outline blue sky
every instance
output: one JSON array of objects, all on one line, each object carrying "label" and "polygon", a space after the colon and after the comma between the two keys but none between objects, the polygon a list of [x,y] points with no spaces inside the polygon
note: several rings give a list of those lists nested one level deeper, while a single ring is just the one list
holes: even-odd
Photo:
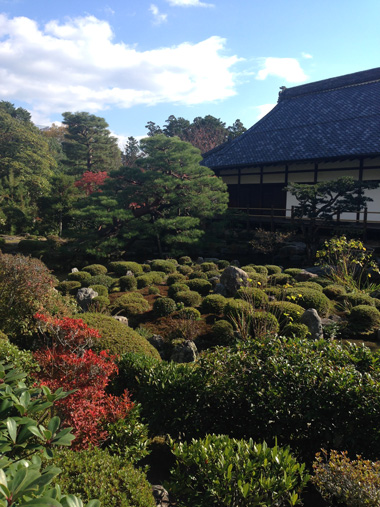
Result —
[{"label": "blue sky", "polygon": [[280,85],[289,87],[380,66],[380,0],[320,0],[316,2],[297,0],[125,0],[0,0],[0,100],[8,100],[29,110],[36,124],[45,125],[62,120],[61,113],[67,111],[87,111],[105,118],[112,132],[122,140],[129,136],[141,137],[146,134],[145,124],[150,120],[162,125],[171,114],[191,120],[197,116],[214,115],[230,126],[238,117],[248,128],[276,103]]}]

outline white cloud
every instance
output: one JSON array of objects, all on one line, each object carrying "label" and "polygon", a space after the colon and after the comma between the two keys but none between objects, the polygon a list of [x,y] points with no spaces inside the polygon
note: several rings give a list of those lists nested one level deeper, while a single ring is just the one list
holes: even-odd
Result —
[{"label": "white cloud", "polygon": [[290,83],[297,83],[306,81],[308,77],[304,72],[299,63],[297,59],[293,58],[281,58],[269,57],[264,59],[263,67],[258,73],[256,79],[261,80],[265,80],[269,76],[274,76],[283,78],[286,81]]},{"label": "white cloud", "polygon": [[263,104],[255,107],[258,110],[257,121],[261,119],[262,118],[273,109],[276,105],[277,104],[272,104],[266,103],[268,104]]},{"label": "white cloud", "polygon": [[301,54],[303,58],[308,59],[312,59],[313,57],[312,55],[308,53],[302,52]]},{"label": "white cloud", "polygon": [[202,2],[199,0],[166,0],[171,6],[188,7],[214,7],[214,5],[212,4]]},{"label": "white cloud", "polygon": [[198,104],[208,101],[222,100],[235,94],[236,74],[230,69],[240,59],[236,56],[224,56],[225,39],[215,36],[196,43],[185,42],[177,46],[141,51],[134,46],[122,42],[114,43],[112,30],[109,23],[91,16],[66,20],[63,24],[53,19],[41,29],[34,20],[24,17],[8,18],[0,13],[0,95],[2,99],[23,101],[33,111],[33,118],[38,118],[38,123],[45,124],[49,115],[66,111],[88,111],[94,113],[111,107],[128,108],[137,105],[154,105],[159,103]]},{"label": "white cloud", "polygon": [[151,4],[149,10],[153,15],[154,19],[154,24],[160,24],[167,21],[167,14],[162,14],[160,13],[158,8],[155,4]]}]

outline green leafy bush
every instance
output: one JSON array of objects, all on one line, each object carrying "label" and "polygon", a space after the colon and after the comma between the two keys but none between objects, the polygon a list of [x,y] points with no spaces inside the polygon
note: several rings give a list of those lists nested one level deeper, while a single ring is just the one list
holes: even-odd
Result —
[{"label": "green leafy bush", "polygon": [[163,297],[156,299],[153,305],[153,310],[155,314],[159,317],[163,317],[169,315],[175,311],[176,311],[177,307],[176,302],[172,299],[168,297]]},{"label": "green leafy bush", "polygon": [[212,327],[212,341],[214,345],[219,345],[223,346],[231,343],[235,340],[234,331],[233,327],[231,323],[225,320],[216,321]]},{"label": "green leafy bush", "polygon": [[310,332],[308,328],[305,324],[294,322],[290,322],[283,327],[282,332],[283,335],[289,337],[294,337],[302,339],[304,339],[310,336]]},{"label": "green leafy bush", "polygon": [[102,285],[109,289],[115,284],[115,278],[113,278],[107,275],[94,275],[96,276],[92,276],[89,282],[89,286],[98,285]]},{"label": "green leafy bush", "polygon": [[182,303],[186,306],[193,307],[201,306],[200,305],[202,301],[201,295],[197,292],[189,290],[184,290],[186,291],[181,291],[177,292],[174,296],[175,301],[181,303]]},{"label": "green leafy bush", "polygon": [[276,445],[272,448],[268,447],[266,442],[259,444],[249,440],[237,440],[224,435],[206,435],[204,439],[197,440],[193,439],[190,443],[182,442],[178,443],[171,441],[172,451],[176,458],[176,467],[172,469],[170,481],[168,485],[170,490],[179,499],[179,505],[206,507],[256,506],[269,507],[276,505],[297,505],[302,504],[300,494],[309,480],[304,464],[299,464],[291,454],[289,448],[281,448]]},{"label": "green leafy bush", "polygon": [[256,273],[256,271],[254,265],[248,264],[250,265],[245,265],[241,267],[242,270],[249,274],[252,273]]},{"label": "green leafy bush", "polygon": [[84,323],[93,328],[99,330],[101,337],[92,347],[94,351],[99,352],[102,350],[109,350],[110,354],[115,354],[120,355],[129,352],[140,353],[158,359],[159,361],[160,357],[156,349],[144,338],[138,333],[129,327],[112,317],[99,313],[92,313],[88,312],[80,315]]},{"label": "green leafy bush", "polygon": [[151,262],[151,267],[153,271],[158,271],[163,272],[167,274],[174,273],[176,270],[176,264],[169,260],[156,259]]},{"label": "green leafy bush", "polygon": [[261,338],[261,337],[266,335],[277,334],[280,328],[279,323],[276,317],[272,313],[264,311],[255,311],[250,315],[249,322],[249,326],[250,326],[248,330],[249,334],[257,338]]},{"label": "green leafy bush", "polygon": [[158,287],[154,286],[150,286],[148,289],[148,294],[155,295],[159,295],[160,293],[160,291]]},{"label": "green leafy bush", "polygon": [[356,460],[352,460],[347,456],[347,452],[338,452],[331,449],[329,458],[326,452],[316,454],[316,459],[313,465],[314,473],[312,481],[322,496],[329,504],[336,503],[342,504],[348,507],[357,507],[361,506],[378,507],[380,504],[380,461],[374,462],[365,460],[358,456]]},{"label": "green leafy bush", "polygon": [[231,321],[235,323],[235,321],[243,318],[248,319],[252,313],[253,309],[252,305],[247,301],[239,299],[229,299],[226,304],[224,308],[224,316]]},{"label": "green leafy bush", "polygon": [[372,333],[376,329],[380,329],[380,311],[376,308],[372,306],[364,305],[358,305],[351,310],[348,316],[349,327],[348,330],[351,335],[366,335]]},{"label": "green leafy bush", "polygon": [[168,296],[173,299],[175,299],[176,292],[177,293],[183,291],[190,291],[189,286],[183,283],[174,283],[173,285],[169,286],[168,291]]},{"label": "green leafy bush", "polygon": [[93,290],[98,293],[98,296],[108,297],[108,291],[107,287],[104,286],[99,284],[95,284],[97,285],[92,285],[88,288],[94,289]]},{"label": "green leafy bush", "polygon": [[143,275],[139,275],[137,278],[137,286],[139,289],[142,288],[149,286],[153,284],[159,284],[163,281],[165,277],[165,273],[164,272],[156,271],[152,271]]},{"label": "green leafy bush", "polygon": [[166,282],[168,286],[169,286],[175,283],[180,283],[186,279],[186,277],[184,274],[178,273],[173,273],[168,276]]},{"label": "green leafy bush", "polygon": [[119,282],[120,288],[122,292],[127,291],[135,290],[137,287],[137,279],[133,276],[124,276],[120,277]]},{"label": "green leafy bush", "polygon": [[255,272],[266,276],[268,275],[268,270],[265,266],[259,265],[253,265]]},{"label": "green leafy bush", "polygon": [[175,314],[178,319],[189,320],[197,321],[201,319],[201,313],[196,308],[190,307],[186,307],[181,309]]},{"label": "green leafy bush", "polygon": [[291,275],[284,273],[277,273],[270,275],[268,279],[268,283],[272,285],[286,285],[291,283],[292,279]]},{"label": "green leafy bush", "polygon": [[263,308],[268,304],[269,300],[267,294],[262,290],[258,288],[248,287],[241,287],[236,293],[234,297],[236,299],[240,299],[244,300],[248,302],[255,308]]},{"label": "green leafy bush", "polygon": [[178,261],[180,265],[191,265],[192,263],[192,261],[190,257],[188,256],[181,256],[178,260]]},{"label": "green leafy bush", "polygon": [[290,323],[295,323],[299,322],[304,312],[304,308],[297,304],[293,303],[289,301],[273,301],[268,304],[268,311],[274,314],[277,318],[280,324],[281,330],[285,326]]},{"label": "green leafy bush", "polygon": [[304,287],[323,292],[323,287],[319,284],[317,282],[311,281],[301,281],[303,282],[298,282],[294,284],[294,287]]},{"label": "green leafy bush", "polygon": [[91,311],[99,311],[97,312],[103,311],[110,306],[110,299],[106,296],[97,296],[91,300],[91,306],[90,304]]},{"label": "green leafy bush", "polygon": [[182,274],[186,276],[189,276],[193,271],[193,270],[190,266],[186,265],[181,265],[177,267],[177,271]]},{"label": "green leafy bush", "polygon": [[281,273],[282,271],[281,267],[277,265],[265,265],[266,270],[267,268],[268,274],[268,275],[277,274]]},{"label": "green leafy bush", "polygon": [[143,269],[141,265],[136,262],[129,261],[114,261],[109,264],[109,270],[113,272],[118,276],[122,276],[126,275],[128,271],[131,271],[135,276],[143,273]]},{"label": "green leafy bush", "polygon": [[207,275],[206,273],[199,270],[199,269],[197,270],[193,270],[193,272],[189,274],[189,280],[196,279],[200,279],[207,280]]},{"label": "green leafy bush", "polygon": [[191,291],[195,291],[199,293],[202,296],[207,296],[211,290],[212,288],[212,284],[208,281],[203,279],[197,278],[186,281],[185,284],[189,287]]},{"label": "green leafy bush", "polygon": [[370,296],[369,294],[357,292],[353,292],[355,293],[351,293],[343,295],[340,299],[340,301],[344,301],[348,303],[351,306],[365,305],[368,306],[375,306],[375,299]]},{"label": "green leafy bush", "polygon": [[72,272],[68,274],[68,279],[71,281],[76,281],[80,282],[83,286],[88,286],[89,282],[91,279],[91,275],[89,272],[83,271],[80,271],[76,272]]},{"label": "green leafy bush", "polygon": [[99,275],[103,275],[107,273],[107,271],[108,271],[106,267],[100,264],[94,264],[84,267],[82,271],[88,272],[93,276]]},{"label": "green leafy bush", "polygon": [[62,470],[59,480],[63,492],[69,490],[79,495],[86,500],[96,495],[102,506],[113,507],[155,507],[155,503],[150,486],[143,472],[134,468],[124,457],[116,455],[111,455],[105,450],[95,448],[78,452],[67,450],[58,452],[53,463]]},{"label": "green leafy bush", "polygon": [[313,308],[317,311],[319,315],[323,317],[328,315],[330,310],[331,306],[330,302],[326,295],[319,291],[311,289],[307,287],[299,287],[287,289],[286,294],[287,299],[294,302],[299,305],[306,309]]},{"label": "green leafy bush", "polygon": [[222,270],[224,269],[230,265],[229,261],[222,259],[217,261],[217,265],[220,270]]},{"label": "green leafy bush", "polygon": [[81,283],[78,281],[73,281],[63,281],[58,284],[57,288],[63,295],[67,295],[72,294],[70,295],[75,295],[78,289],[81,288]]},{"label": "green leafy bush", "polygon": [[26,374],[25,384],[34,384],[33,375],[40,370],[40,368],[32,353],[32,352],[20,349],[15,345],[10,343],[6,335],[0,332],[0,362],[7,364],[12,364],[14,368],[23,372]]},{"label": "green leafy bush", "polygon": [[323,293],[331,300],[337,300],[341,298],[346,294],[346,290],[344,286],[337,284],[331,284],[323,288]]},{"label": "green leafy bush", "polygon": [[128,317],[135,316],[143,313],[150,310],[150,306],[148,302],[141,293],[137,292],[130,292],[122,295],[114,299],[112,306],[112,310],[116,313],[120,313]]},{"label": "green leafy bush", "polygon": [[204,263],[200,264],[200,267],[203,272],[213,271],[218,270],[218,266],[213,262],[202,262]]},{"label": "green leafy bush", "polygon": [[215,277],[220,278],[221,274],[219,271],[209,270],[211,271],[206,272],[207,277],[208,281],[210,278],[214,278]]},{"label": "green leafy bush", "polygon": [[206,296],[203,300],[201,305],[201,309],[203,313],[209,313],[217,315],[223,314],[224,308],[228,300],[223,296],[219,294],[213,294]]},{"label": "green leafy bush", "polygon": [[290,275],[292,277],[294,277],[302,272],[303,270],[299,268],[288,268],[284,270],[284,273]]}]

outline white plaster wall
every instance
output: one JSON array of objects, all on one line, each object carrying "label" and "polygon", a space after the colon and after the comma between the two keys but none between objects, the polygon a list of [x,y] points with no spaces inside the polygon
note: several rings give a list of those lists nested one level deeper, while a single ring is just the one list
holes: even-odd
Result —
[{"label": "white plaster wall", "polygon": [[291,183],[313,183],[314,181],[314,173],[312,172],[300,172],[298,173],[289,173],[288,176],[288,182]]},{"label": "white plaster wall", "polygon": [[260,184],[260,175],[243,175],[242,173],[241,178],[241,184]]}]

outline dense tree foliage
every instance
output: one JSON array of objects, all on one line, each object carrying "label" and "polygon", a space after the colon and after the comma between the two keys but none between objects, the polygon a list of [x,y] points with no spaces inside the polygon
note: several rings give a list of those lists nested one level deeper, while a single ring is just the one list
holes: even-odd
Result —
[{"label": "dense tree foliage", "polygon": [[62,144],[64,152],[67,158],[66,164],[70,173],[77,176],[81,175],[86,171],[96,172],[105,171],[110,171],[118,168],[121,163],[121,154],[117,144],[116,138],[112,137],[108,129],[108,125],[104,119],[90,114],[86,112],[78,112],[74,113],[66,112],[63,115],[63,124],[67,126],[67,131],[64,136],[65,140]]},{"label": "dense tree foliage", "polygon": [[203,221],[225,211],[228,199],[225,184],[207,168],[200,166],[201,156],[199,150],[177,138],[170,138],[163,135],[158,135],[141,140],[140,145],[143,155],[139,158],[135,167],[123,167],[111,174],[102,187],[102,193],[96,193],[81,201],[78,215],[86,228],[91,227],[97,231],[96,240],[97,244],[104,247],[124,249],[137,239],[147,239],[157,242],[159,250],[164,246],[184,246],[196,242],[203,234]]}]

